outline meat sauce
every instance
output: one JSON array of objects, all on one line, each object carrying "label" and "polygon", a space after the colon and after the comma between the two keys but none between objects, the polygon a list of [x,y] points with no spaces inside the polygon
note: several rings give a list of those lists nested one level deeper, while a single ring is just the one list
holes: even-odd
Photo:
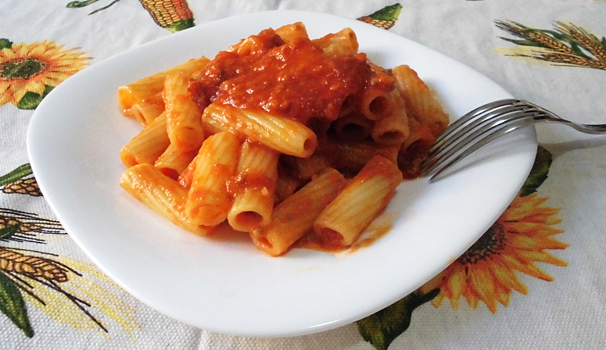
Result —
[{"label": "meat sauce", "polygon": [[337,119],[342,105],[348,96],[361,93],[372,75],[365,53],[328,57],[317,44],[306,38],[298,38],[286,44],[270,28],[251,38],[252,48],[248,55],[242,56],[235,52],[222,51],[205,69],[199,80],[191,86],[193,97],[202,109],[211,103],[223,105],[231,105],[237,108],[265,111],[269,113],[282,116],[306,124],[310,118],[324,118],[331,121]]}]

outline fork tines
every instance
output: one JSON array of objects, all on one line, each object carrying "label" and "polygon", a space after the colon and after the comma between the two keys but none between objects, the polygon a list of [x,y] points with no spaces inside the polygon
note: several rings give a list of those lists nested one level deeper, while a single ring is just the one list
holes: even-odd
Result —
[{"label": "fork tines", "polygon": [[457,163],[461,160],[498,137],[527,125],[531,122],[534,123],[546,116],[543,109],[526,101],[514,99],[508,99],[493,102],[482,106],[468,113],[449,126],[445,131],[441,133],[430,150],[429,156],[423,164],[423,172],[425,176],[435,173],[429,181],[435,181],[440,174]]}]

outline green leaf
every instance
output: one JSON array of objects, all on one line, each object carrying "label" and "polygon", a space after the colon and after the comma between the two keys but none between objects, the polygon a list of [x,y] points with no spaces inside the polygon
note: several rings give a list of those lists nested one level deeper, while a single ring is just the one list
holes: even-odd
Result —
[{"label": "green leaf", "polygon": [[578,44],[574,42],[571,43],[571,50],[576,54],[574,55],[580,56],[587,59],[591,59],[592,58],[587,55],[586,55],[584,51],[580,48]]},{"label": "green leaf", "polygon": [[87,15],[92,15],[96,13],[107,9],[112,6],[120,0],[114,0],[108,5],[104,7],[102,7],[91,12]]},{"label": "green leaf", "polygon": [[166,25],[164,28],[174,33],[188,28],[196,26],[193,18],[189,19],[179,20],[179,21]]},{"label": "green leaf", "polygon": [[526,196],[536,192],[539,186],[547,179],[550,166],[552,162],[552,154],[547,150],[540,145],[537,150],[537,153],[534,164],[527,179],[521,189],[520,196]]},{"label": "green leaf", "polygon": [[21,293],[12,280],[3,273],[0,273],[0,311],[10,319],[14,325],[21,329],[26,336],[30,338],[33,337],[34,333],[27,314],[27,308]]},{"label": "green leaf", "polygon": [[10,49],[12,46],[13,42],[5,38],[0,38],[0,50],[7,48]]},{"label": "green leaf", "polygon": [[19,224],[15,224],[15,225],[5,227],[1,229],[0,230],[0,239],[4,239],[8,238],[14,234],[19,230]]},{"label": "green leaf", "polygon": [[5,186],[10,183],[14,182],[21,179],[26,176],[32,174],[32,170],[30,165],[31,164],[27,163],[20,166],[8,173],[0,177],[0,186]]},{"label": "green leaf", "polygon": [[526,46],[543,47],[542,45],[534,41],[530,40],[526,40],[512,39],[503,37],[499,37],[503,40],[513,43],[517,45]]},{"label": "green leaf", "polygon": [[363,339],[372,344],[375,349],[380,350],[386,350],[395,338],[407,330],[411,321],[412,312],[421,305],[433,299],[439,294],[440,290],[436,289],[426,294],[416,291],[410,294],[397,302],[386,308],[357,322],[358,330]]},{"label": "green leaf", "polygon": [[16,106],[20,109],[28,110],[35,109],[40,103],[50,92],[55,87],[46,85],[42,95],[32,92],[27,92],[21,99]]},{"label": "green leaf", "polygon": [[69,8],[80,8],[88,6],[100,0],[87,0],[85,1],[73,1],[68,3],[66,7]]},{"label": "green leaf", "polygon": [[375,20],[392,21],[396,21],[401,13],[402,7],[401,3],[398,3],[385,7],[367,16]]}]

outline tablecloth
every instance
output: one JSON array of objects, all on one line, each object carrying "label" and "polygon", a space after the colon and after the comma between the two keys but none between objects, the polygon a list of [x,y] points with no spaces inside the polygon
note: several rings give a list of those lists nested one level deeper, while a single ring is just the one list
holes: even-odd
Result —
[{"label": "tablecloth", "polygon": [[482,238],[438,276],[399,302],[356,323],[322,333],[290,338],[258,339],[221,335],[185,325],[149,308],[118,287],[83,254],[55,218],[38,187],[26,152],[26,130],[34,109],[52,89],[82,69],[131,48],[210,21],[256,11],[294,9],[330,13],[367,22],[437,50],[485,74],[519,98],[530,100],[571,120],[584,123],[606,123],[606,2],[585,0],[423,0],[312,1],[272,0],[216,1],[200,0],[95,0],[81,1],[1,0],[0,7],[0,312],[1,349],[373,349],[606,349],[606,255],[606,218],[604,214],[606,189],[606,137],[584,135],[560,126],[538,126],[540,146],[532,173],[514,201]]}]

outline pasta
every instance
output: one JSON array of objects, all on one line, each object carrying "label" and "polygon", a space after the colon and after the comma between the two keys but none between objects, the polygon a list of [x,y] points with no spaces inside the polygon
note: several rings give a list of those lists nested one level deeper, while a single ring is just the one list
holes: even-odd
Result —
[{"label": "pasta", "polygon": [[402,175],[396,164],[378,154],[370,160],[365,166],[351,181],[347,186],[319,215],[314,222],[314,231],[321,241],[327,242],[323,245],[350,246],[361,232],[380,211],[384,209],[396,188],[402,180]]},{"label": "pasta", "polygon": [[243,144],[238,165],[238,173],[231,183],[234,200],[233,204],[228,215],[228,222],[235,229],[241,231],[249,231],[258,226],[265,226],[269,224],[273,207],[277,176],[278,152],[263,145],[251,141],[247,141]]},{"label": "pasta", "polygon": [[296,246],[328,250],[342,250],[354,244],[366,227],[386,207],[401,181],[419,178],[421,165],[436,137],[448,124],[448,117],[429,88],[409,66],[385,69],[372,63],[364,53],[359,53],[357,37],[349,28],[311,40],[303,23],[294,23],[275,29],[268,29],[244,39],[216,55],[212,60],[202,57],[118,88],[119,105],[124,115],[136,119],[145,128],[121,149],[120,158],[128,168],[121,180],[121,186],[139,201],[180,227],[198,235],[220,235],[224,230],[214,230],[219,225],[247,233],[258,250],[272,257],[283,255]]},{"label": "pasta", "polygon": [[347,182],[343,176],[336,170],[329,168],[325,172],[278,205],[273,212],[269,226],[251,231],[251,237],[258,249],[267,254],[273,256],[281,255],[286,251],[311,228],[316,218],[324,208],[332,202]]},{"label": "pasta", "polygon": [[183,152],[199,149],[204,139],[204,131],[201,120],[201,112],[196,103],[190,98],[188,89],[189,85],[189,80],[183,73],[174,73],[167,76],[165,80],[165,86],[163,92],[163,97],[166,108],[167,122],[167,133],[172,145]]}]

